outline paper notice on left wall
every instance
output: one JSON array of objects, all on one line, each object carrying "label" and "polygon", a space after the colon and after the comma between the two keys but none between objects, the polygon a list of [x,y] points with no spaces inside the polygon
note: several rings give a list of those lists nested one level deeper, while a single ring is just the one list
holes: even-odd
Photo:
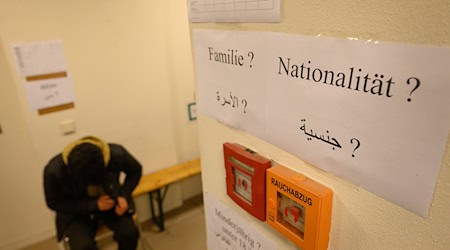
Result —
[{"label": "paper notice on left wall", "polygon": [[63,48],[61,41],[42,41],[44,42],[21,43],[13,44],[12,48],[18,71],[24,79],[24,87],[30,106],[32,110],[38,110],[39,114],[44,114],[69,108],[73,108],[75,99],[72,82],[69,76]]}]

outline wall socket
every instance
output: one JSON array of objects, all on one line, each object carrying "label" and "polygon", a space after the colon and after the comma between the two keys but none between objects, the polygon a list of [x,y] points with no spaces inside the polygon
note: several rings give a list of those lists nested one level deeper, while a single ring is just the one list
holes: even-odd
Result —
[{"label": "wall socket", "polygon": [[70,119],[71,120],[65,120],[60,122],[59,124],[61,131],[63,135],[67,135],[72,134],[76,132],[75,121]]}]

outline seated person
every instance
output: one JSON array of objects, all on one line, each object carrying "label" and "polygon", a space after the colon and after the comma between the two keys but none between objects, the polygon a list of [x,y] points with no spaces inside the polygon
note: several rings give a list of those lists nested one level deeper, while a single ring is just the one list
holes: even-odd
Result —
[{"label": "seated person", "polygon": [[[114,238],[118,243],[120,249],[125,250],[136,249],[139,236],[139,232],[132,218],[134,205],[131,194],[138,183],[141,176],[142,167],[138,161],[120,145],[106,143],[95,137],[85,137],[70,144],[64,148],[63,152],[55,156],[46,166],[44,170],[44,187],[47,206],[56,212],[56,225],[58,242],[64,237],[68,237],[70,246],[72,250],[87,249],[97,249],[95,238],[96,229],[99,219],[114,232]],[[119,184],[119,176],[121,172],[126,174],[123,184]]]}]

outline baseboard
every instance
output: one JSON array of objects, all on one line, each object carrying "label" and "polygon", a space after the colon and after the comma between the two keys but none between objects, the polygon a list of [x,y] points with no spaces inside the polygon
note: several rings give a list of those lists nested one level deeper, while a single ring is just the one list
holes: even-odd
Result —
[{"label": "baseboard", "polygon": [[[0,245],[0,249],[5,250],[15,250],[23,248],[39,242],[55,236],[55,229],[53,228],[48,228],[50,229],[45,229],[41,232],[29,235],[24,235],[21,237],[2,244]],[[55,240],[56,242],[56,237]]]},{"label": "baseboard", "polygon": [[[186,186],[193,185],[193,184],[188,182],[183,184],[179,183],[171,185],[167,198],[164,204],[164,213],[175,211],[178,209],[182,208],[185,203],[194,198],[202,194],[201,187],[196,186],[192,188],[186,194]],[[49,228],[47,229],[43,229],[42,232],[37,233],[28,235],[22,235],[22,237],[17,238],[5,243],[0,243],[0,250],[15,250],[20,249],[50,238],[56,235],[55,228]],[[139,217],[139,221],[143,222],[151,220],[150,208],[149,203],[148,196],[143,196],[138,199],[135,199],[138,211]]]}]

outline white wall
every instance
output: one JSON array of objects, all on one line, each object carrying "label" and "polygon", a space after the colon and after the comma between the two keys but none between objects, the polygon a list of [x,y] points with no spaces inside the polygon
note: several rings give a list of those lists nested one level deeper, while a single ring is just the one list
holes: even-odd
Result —
[{"label": "white wall", "polygon": [[[123,144],[143,164],[145,174],[166,166],[199,157],[196,122],[189,122],[187,116],[187,104],[194,101],[194,87],[189,33],[185,3],[174,0],[166,1],[137,1],[101,0],[60,1],[54,0],[30,1],[0,0],[0,122],[3,132],[0,136],[0,165],[2,172],[0,179],[0,196],[2,200],[0,210],[0,249],[16,249],[54,234],[53,216],[45,204],[42,185],[42,171],[48,160],[70,141],[92,133],[106,140]],[[29,108],[23,85],[23,80],[17,71],[11,51],[11,45],[20,42],[48,41],[49,40],[62,40],[69,73],[72,78],[76,98],[75,108],[41,116]],[[183,199],[202,192],[199,177],[171,187],[165,207],[170,209],[181,204]],[[76,125],[76,134],[64,136],[60,133],[59,122],[72,118]],[[148,200],[144,197],[137,200],[140,216],[148,220]]]},{"label": "white wall", "polygon": [[[199,130],[202,166],[203,191],[209,193],[235,210],[249,224],[255,227],[260,233],[276,242],[280,250],[297,248],[280,234],[264,223],[257,220],[237,206],[226,194],[225,173],[222,148],[223,142],[236,142],[248,147],[331,188],[334,191],[329,249],[434,249],[449,249],[450,243],[450,181],[450,141],[447,145],[430,210],[430,218],[424,219],[353,184],[329,173],[322,171],[291,155],[263,141],[235,129],[230,128],[200,113],[199,118]],[[419,0],[403,1],[355,1],[347,0],[325,1],[285,0],[282,3],[282,22],[274,24],[250,24],[246,23],[232,24],[221,23],[191,24],[191,29],[198,28],[235,30],[242,31],[272,31],[315,36],[319,34],[330,37],[355,37],[365,40],[391,41],[405,43],[450,46],[450,6],[447,0],[423,1]]]}]

